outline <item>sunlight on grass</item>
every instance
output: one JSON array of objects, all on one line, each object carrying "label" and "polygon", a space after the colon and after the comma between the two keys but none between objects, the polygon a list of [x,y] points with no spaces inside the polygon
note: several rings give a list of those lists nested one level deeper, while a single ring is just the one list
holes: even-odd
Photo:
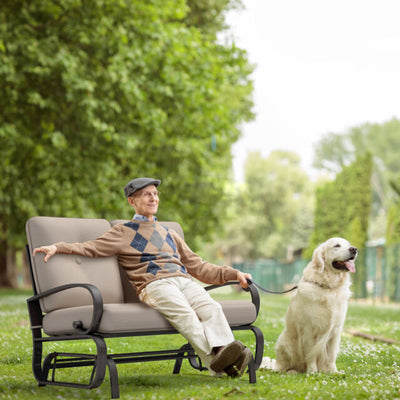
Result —
[{"label": "sunlight on grass", "polygon": [[[400,399],[400,346],[358,338],[343,332],[341,350],[337,363],[339,374],[293,375],[281,374],[266,370],[257,370],[257,383],[253,385],[248,383],[247,375],[235,380],[226,377],[219,379],[210,377],[205,371],[201,373],[193,369],[184,361],[180,375],[172,375],[173,361],[167,361],[122,365],[118,366],[121,399],[211,400],[218,399],[360,399]],[[0,399],[7,399],[110,399],[110,389],[108,375],[100,387],[90,391],[58,387],[38,387],[31,371],[31,338],[25,299],[31,295],[27,292],[0,291],[0,317],[2,322],[0,328]],[[351,302],[345,328],[364,332],[400,341],[400,304],[374,305]],[[261,310],[256,325],[262,329],[265,336],[265,356],[275,357],[275,342],[283,328],[285,312],[289,303],[289,297],[262,295],[261,300]],[[114,339],[107,342],[110,351],[116,353],[165,347],[165,336]],[[94,345],[87,341],[65,344],[57,343],[47,344],[46,351],[69,351],[94,352]],[[88,372],[82,368],[72,371],[62,372],[75,381],[85,382],[88,378]],[[253,335],[246,332],[235,332],[236,337],[254,350]],[[180,335],[168,335],[168,346],[179,347],[185,342]],[[248,295],[244,293],[224,293],[215,297],[222,299]]]}]

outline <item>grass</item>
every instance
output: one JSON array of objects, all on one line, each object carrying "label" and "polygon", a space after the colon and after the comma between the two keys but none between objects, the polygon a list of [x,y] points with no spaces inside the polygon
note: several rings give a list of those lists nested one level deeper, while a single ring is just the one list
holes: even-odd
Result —
[{"label": "grass", "polygon": [[[211,399],[354,399],[400,399],[400,346],[362,339],[343,332],[342,337],[341,352],[337,360],[338,374],[294,375],[281,374],[266,370],[257,370],[257,384],[249,384],[246,374],[241,379],[213,378],[206,372],[195,371],[185,360],[180,375],[172,375],[173,361],[167,361],[122,365],[118,366],[121,399],[164,399],[168,400]],[[57,387],[38,387],[31,372],[31,338],[25,299],[30,296],[30,292],[0,290],[0,399],[110,399],[110,389],[108,376],[100,387],[90,391],[77,389]],[[359,331],[395,340],[400,342],[400,304],[375,305],[351,302],[348,313],[345,328]],[[262,295],[260,315],[256,323],[265,334],[265,356],[274,357],[274,345],[283,327],[284,316],[289,302],[289,297]],[[113,339],[107,343],[112,352],[125,352],[150,348],[166,348],[166,340],[171,348],[182,345],[185,341],[178,335],[122,339]],[[46,351],[85,351],[89,342],[49,344]],[[235,336],[251,348],[254,347],[252,334],[236,331]],[[67,371],[70,378],[83,382],[88,370]],[[220,298],[246,295],[246,294],[221,294]]]}]

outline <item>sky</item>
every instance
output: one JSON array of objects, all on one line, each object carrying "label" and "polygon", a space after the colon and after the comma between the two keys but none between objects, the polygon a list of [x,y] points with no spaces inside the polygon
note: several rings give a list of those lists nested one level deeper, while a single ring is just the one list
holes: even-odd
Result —
[{"label": "sky", "polygon": [[266,157],[274,150],[287,150],[297,152],[302,160],[302,166],[312,177],[315,172],[312,168],[313,150],[315,144],[325,135],[331,133],[346,133],[350,128],[367,123],[383,123],[393,118],[400,118],[400,0],[242,0],[246,9],[227,14],[227,22],[237,45],[247,50],[250,63],[255,64],[256,68],[252,76],[255,88],[253,95],[256,117],[254,121],[242,125],[242,137],[232,148],[235,181],[243,181],[243,168],[248,152],[259,151]]}]

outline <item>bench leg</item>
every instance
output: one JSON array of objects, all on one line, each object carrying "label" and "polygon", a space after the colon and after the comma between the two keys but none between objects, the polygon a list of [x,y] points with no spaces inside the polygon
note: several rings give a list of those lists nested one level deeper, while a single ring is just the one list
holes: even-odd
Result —
[{"label": "bench leg", "polygon": [[180,372],[180,371],[182,364],[183,358],[179,357],[180,358],[177,358],[174,365],[173,374],[179,374]]},{"label": "bench leg", "polygon": [[111,357],[107,356],[107,364],[109,372],[110,379],[111,393],[111,397],[112,399],[116,399],[120,397],[119,390],[119,386],[118,373],[116,365],[114,361]]},{"label": "bench leg", "polygon": [[254,358],[252,356],[252,358],[248,366],[249,382],[250,383],[256,383],[256,367]]},{"label": "bench leg", "polygon": [[262,332],[258,327],[252,325],[251,329],[253,332],[255,336],[256,341],[256,345],[254,363],[254,370],[257,370],[260,366],[263,358],[264,346],[264,336]]},{"label": "bench leg", "polygon": [[189,343],[187,343],[180,348],[178,353],[178,357],[176,359],[173,371],[173,374],[179,374],[182,364],[185,353],[187,353],[189,360],[190,364],[195,368],[198,369],[198,366],[196,356],[192,347]]}]

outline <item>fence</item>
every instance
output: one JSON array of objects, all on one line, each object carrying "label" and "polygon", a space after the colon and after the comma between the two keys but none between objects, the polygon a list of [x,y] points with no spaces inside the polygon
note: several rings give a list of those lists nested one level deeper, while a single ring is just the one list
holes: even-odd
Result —
[{"label": "fence", "polygon": [[[368,298],[386,301],[400,301],[400,244],[368,247],[359,250],[359,254],[356,264],[357,271],[353,277],[353,293],[355,298]],[[281,291],[289,288],[298,282],[302,275],[303,270],[310,260],[299,260],[289,263],[284,263],[274,260],[258,260],[250,262],[237,263],[233,266],[245,272],[251,273],[254,280],[261,285],[268,289],[275,291]]]},{"label": "fence", "polygon": [[[384,300],[400,301],[400,244],[382,246],[368,247],[363,250],[365,254],[364,257],[367,278],[365,284],[367,297],[377,298]],[[361,256],[363,255],[361,251]]]}]

